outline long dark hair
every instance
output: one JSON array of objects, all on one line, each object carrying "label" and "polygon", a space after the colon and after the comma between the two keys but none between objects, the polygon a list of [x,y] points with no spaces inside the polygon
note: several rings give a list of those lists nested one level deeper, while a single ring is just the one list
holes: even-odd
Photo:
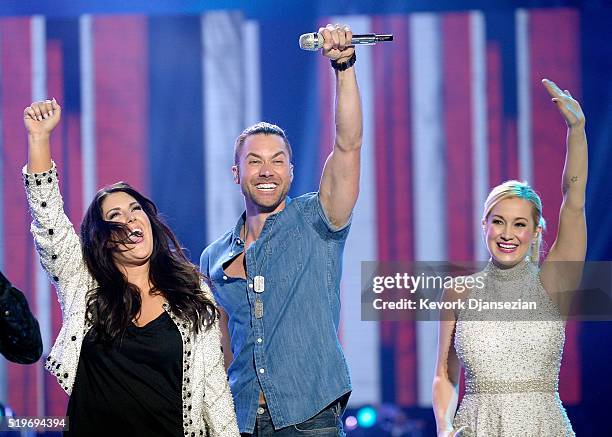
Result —
[{"label": "long dark hair", "polygon": [[206,329],[212,325],[218,316],[218,312],[213,302],[200,290],[200,280],[208,281],[187,258],[174,234],[159,216],[155,204],[126,183],[119,182],[99,190],[86,213],[81,226],[82,251],[87,268],[98,284],[97,288],[89,291],[87,301],[87,321],[92,324],[97,340],[108,344],[123,334],[128,326],[140,311],[142,302],[138,287],[128,282],[126,276],[117,268],[113,256],[116,247],[127,240],[130,231],[126,224],[104,221],[102,211],[102,202],[110,193],[123,192],[133,197],[141,206],[148,217],[151,224],[153,243],[152,253],[149,260],[149,276],[152,286],[151,292],[162,294],[169,304],[171,309],[177,316],[191,324],[191,328],[198,333],[202,327]]}]

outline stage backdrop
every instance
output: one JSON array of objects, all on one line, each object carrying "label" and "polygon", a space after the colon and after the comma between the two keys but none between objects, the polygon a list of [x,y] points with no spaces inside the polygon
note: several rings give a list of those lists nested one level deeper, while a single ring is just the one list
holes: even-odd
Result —
[{"label": "stage backdrop", "polygon": [[[539,82],[547,76],[581,100],[580,12],[572,9],[508,10],[499,13],[478,11],[329,16],[291,20],[249,19],[239,11],[217,11],[196,15],[88,15],[54,18],[39,16],[3,17],[0,22],[0,263],[3,271],[26,293],[40,323],[47,353],[62,323],[55,293],[40,268],[33,247],[20,172],[26,160],[26,137],[21,112],[32,101],[54,96],[63,107],[62,122],[53,135],[52,145],[68,215],[78,228],[85,208],[99,187],[122,179],[153,198],[196,263],[202,249],[234,223],[244,204],[231,175],[233,140],[245,126],[262,119],[284,127],[295,150],[293,196],[317,189],[322,165],[333,144],[333,77],[328,60],[297,48],[298,35],[330,22],[348,22],[356,33],[394,33],[395,42],[374,47],[358,47],[356,64],[364,109],[364,135],[361,190],[344,256],[341,341],[351,368],[354,389],[351,405],[387,402],[405,406],[430,406],[437,331],[436,323],[360,321],[360,262],[370,260],[487,260],[480,224],[483,201],[490,188],[508,179],[528,180],[542,196],[548,228],[545,238],[549,246],[556,232],[558,211],[561,201],[560,180],[564,157],[565,124]],[[2,365],[2,399],[20,415],[63,415],[68,399],[40,364],[29,366]],[[568,406],[581,402],[579,324],[569,324],[560,385],[561,397]]]}]

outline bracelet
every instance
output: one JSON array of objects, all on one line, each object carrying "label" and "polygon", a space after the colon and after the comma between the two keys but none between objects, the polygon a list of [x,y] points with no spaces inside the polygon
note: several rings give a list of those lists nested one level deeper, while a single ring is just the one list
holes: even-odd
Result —
[{"label": "bracelet", "polygon": [[346,61],[341,63],[339,63],[335,60],[330,60],[331,66],[337,71],[344,71],[351,67],[355,64],[356,60],[356,53],[354,52],[352,56]]}]

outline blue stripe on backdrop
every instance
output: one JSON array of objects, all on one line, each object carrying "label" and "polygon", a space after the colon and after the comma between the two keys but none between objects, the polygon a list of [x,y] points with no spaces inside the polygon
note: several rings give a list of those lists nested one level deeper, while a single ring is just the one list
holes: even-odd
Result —
[{"label": "blue stripe on backdrop", "polygon": [[[586,127],[589,140],[589,181],[587,189],[586,212],[588,235],[588,247],[587,258],[591,260],[612,260],[612,212],[609,199],[612,199],[612,185],[610,181],[610,164],[612,158],[612,83],[609,76],[612,71],[612,45],[601,42],[612,40],[612,29],[610,25],[610,14],[597,9],[582,11],[580,27],[585,30],[582,34],[581,48],[582,60],[582,83],[583,95],[581,103],[586,112],[587,122]],[[596,435],[600,433],[602,424],[597,417],[608,417],[610,409],[610,394],[612,390],[612,378],[598,376],[609,374],[610,351],[612,350],[612,322],[582,322],[580,341],[582,358],[581,375],[583,383],[583,403],[576,411],[572,419],[576,421],[575,429],[579,435]]]},{"label": "blue stripe on backdrop", "polygon": [[[511,11],[494,11],[485,14],[486,38],[487,49],[494,48],[498,50],[500,64],[498,89],[501,107],[499,114],[492,114],[490,108],[488,109],[489,121],[489,126],[495,123],[499,123],[498,153],[503,163],[498,170],[493,168],[491,159],[489,159],[489,168],[491,176],[499,173],[500,180],[488,180],[491,186],[510,179],[519,179],[517,160],[517,145],[515,140],[517,137],[516,130],[518,111],[517,107],[516,64],[516,39],[515,22]],[[487,80],[491,81],[495,79],[489,75],[493,72],[489,72]],[[489,95],[489,100],[493,96]],[[489,135],[493,132],[489,131]]]},{"label": "blue stripe on backdrop", "polygon": [[589,140],[589,181],[587,189],[587,203],[588,247],[587,258],[593,260],[612,260],[612,210],[608,199],[612,199],[612,185],[610,181],[610,164],[612,160],[612,83],[610,79],[612,71],[612,45],[603,41],[612,41],[612,27],[610,27],[610,18],[612,14],[609,8],[606,14],[601,10],[594,9],[582,11],[580,27],[585,29],[581,43],[582,65],[582,84],[583,94],[581,104],[586,113],[587,121],[586,127]]},{"label": "blue stripe on backdrop", "polygon": [[57,99],[62,106],[63,121],[58,128],[62,130],[60,138],[63,143],[60,148],[61,152],[60,160],[65,170],[60,181],[62,193],[65,199],[64,206],[66,213],[74,221],[78,233],[83,214],[81,210],[77,211],[72,210],[73,204],[68,199],[72,199],[72,190],[79,190],[74,186],[77,179],[77,175],[70,175],[68,169],[80,166],[80,156],[75,156],[69,146],[70,137],[69,132],[70,126],[68,114],[80,114],[81,102],[80,87],[76,85],[81,82],[80,70],[79,29],[78,21],[75,17],[70,19],[51,19],[46,22],[47,41],[58,40],[61,46],[62,62],[62,84],[63,96],[50,95],[50,90],[47,97]]},{"label": "blue stripe on backdrop", "polygon": [[206,216],[204,179],[203,134],[201,123],[203,111],[202,99],[201,30],[199,16],[181,16],[177,17],[150,17],[149,22],[149,62],[150,86],[149,131],[150,151],[149,155],[151,195],[183,246],[189,250],[190,259],[197,264],[200,253],[205,243]]},{"label": "blue stripe on backdrop", "polygon": [[[260,21],[261,49],[260,59],[262,83],[261,99],[262,103],[262,119],[277,124],[286,131],[293,150],[294,179],[290,195],[294,197],[318,189],[320,175],[317,169],[319,152],[319,127],[316,70],[317,54],[296,49],[298,38],[300,34],[319,29],[317,22],[311,19],[286,21]],[[272,38],[276,34],[285,35],[295,34],[295,38]]]},{"label": "blue stripe on backdrop", "polygon": [[517,114],[516,83],[516,52],[515,41],[516,37],[515,26],[512,11],[494,11],[485,14],[486,36],[487,42],[494,41],[500,46],[502,82],[503,90],[503,112],[504,116],[516,119]]},{"label": "blue stripe on backdrop", "polygon": [[77,18],[61,18],[59,19],[48,19],[46,23],[46,31],[48,40],[56,39],[61,41],[62,49],[62,66],[64,86],[64,99],[62,105],[62,111],[68,111],[79,114],[81,105],[80,88],[77,84],[81,82],[79,63],[79,24]]}]

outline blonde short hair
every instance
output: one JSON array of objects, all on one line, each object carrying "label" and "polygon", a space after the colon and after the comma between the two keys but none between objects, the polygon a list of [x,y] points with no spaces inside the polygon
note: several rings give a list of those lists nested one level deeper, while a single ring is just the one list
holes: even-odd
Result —
[{"label": "blonde short hair", "polygon": [[[530,202],[532,206],[532,215],[536,228],[539,226],[544,231],[546,227],[546,223],[543,217],[542,210],[542,203],[539,196],[527,182],[522,182],[515,180],[508,180],[492,189],[485,202],[482,220],[486,222],[492,210],[500,201],[511,198],[517,198],[526,200]],[[529,253],[531,261],[538,263],[541,255],[542,237],[542,232],[539,232],[537,237]]]}]

